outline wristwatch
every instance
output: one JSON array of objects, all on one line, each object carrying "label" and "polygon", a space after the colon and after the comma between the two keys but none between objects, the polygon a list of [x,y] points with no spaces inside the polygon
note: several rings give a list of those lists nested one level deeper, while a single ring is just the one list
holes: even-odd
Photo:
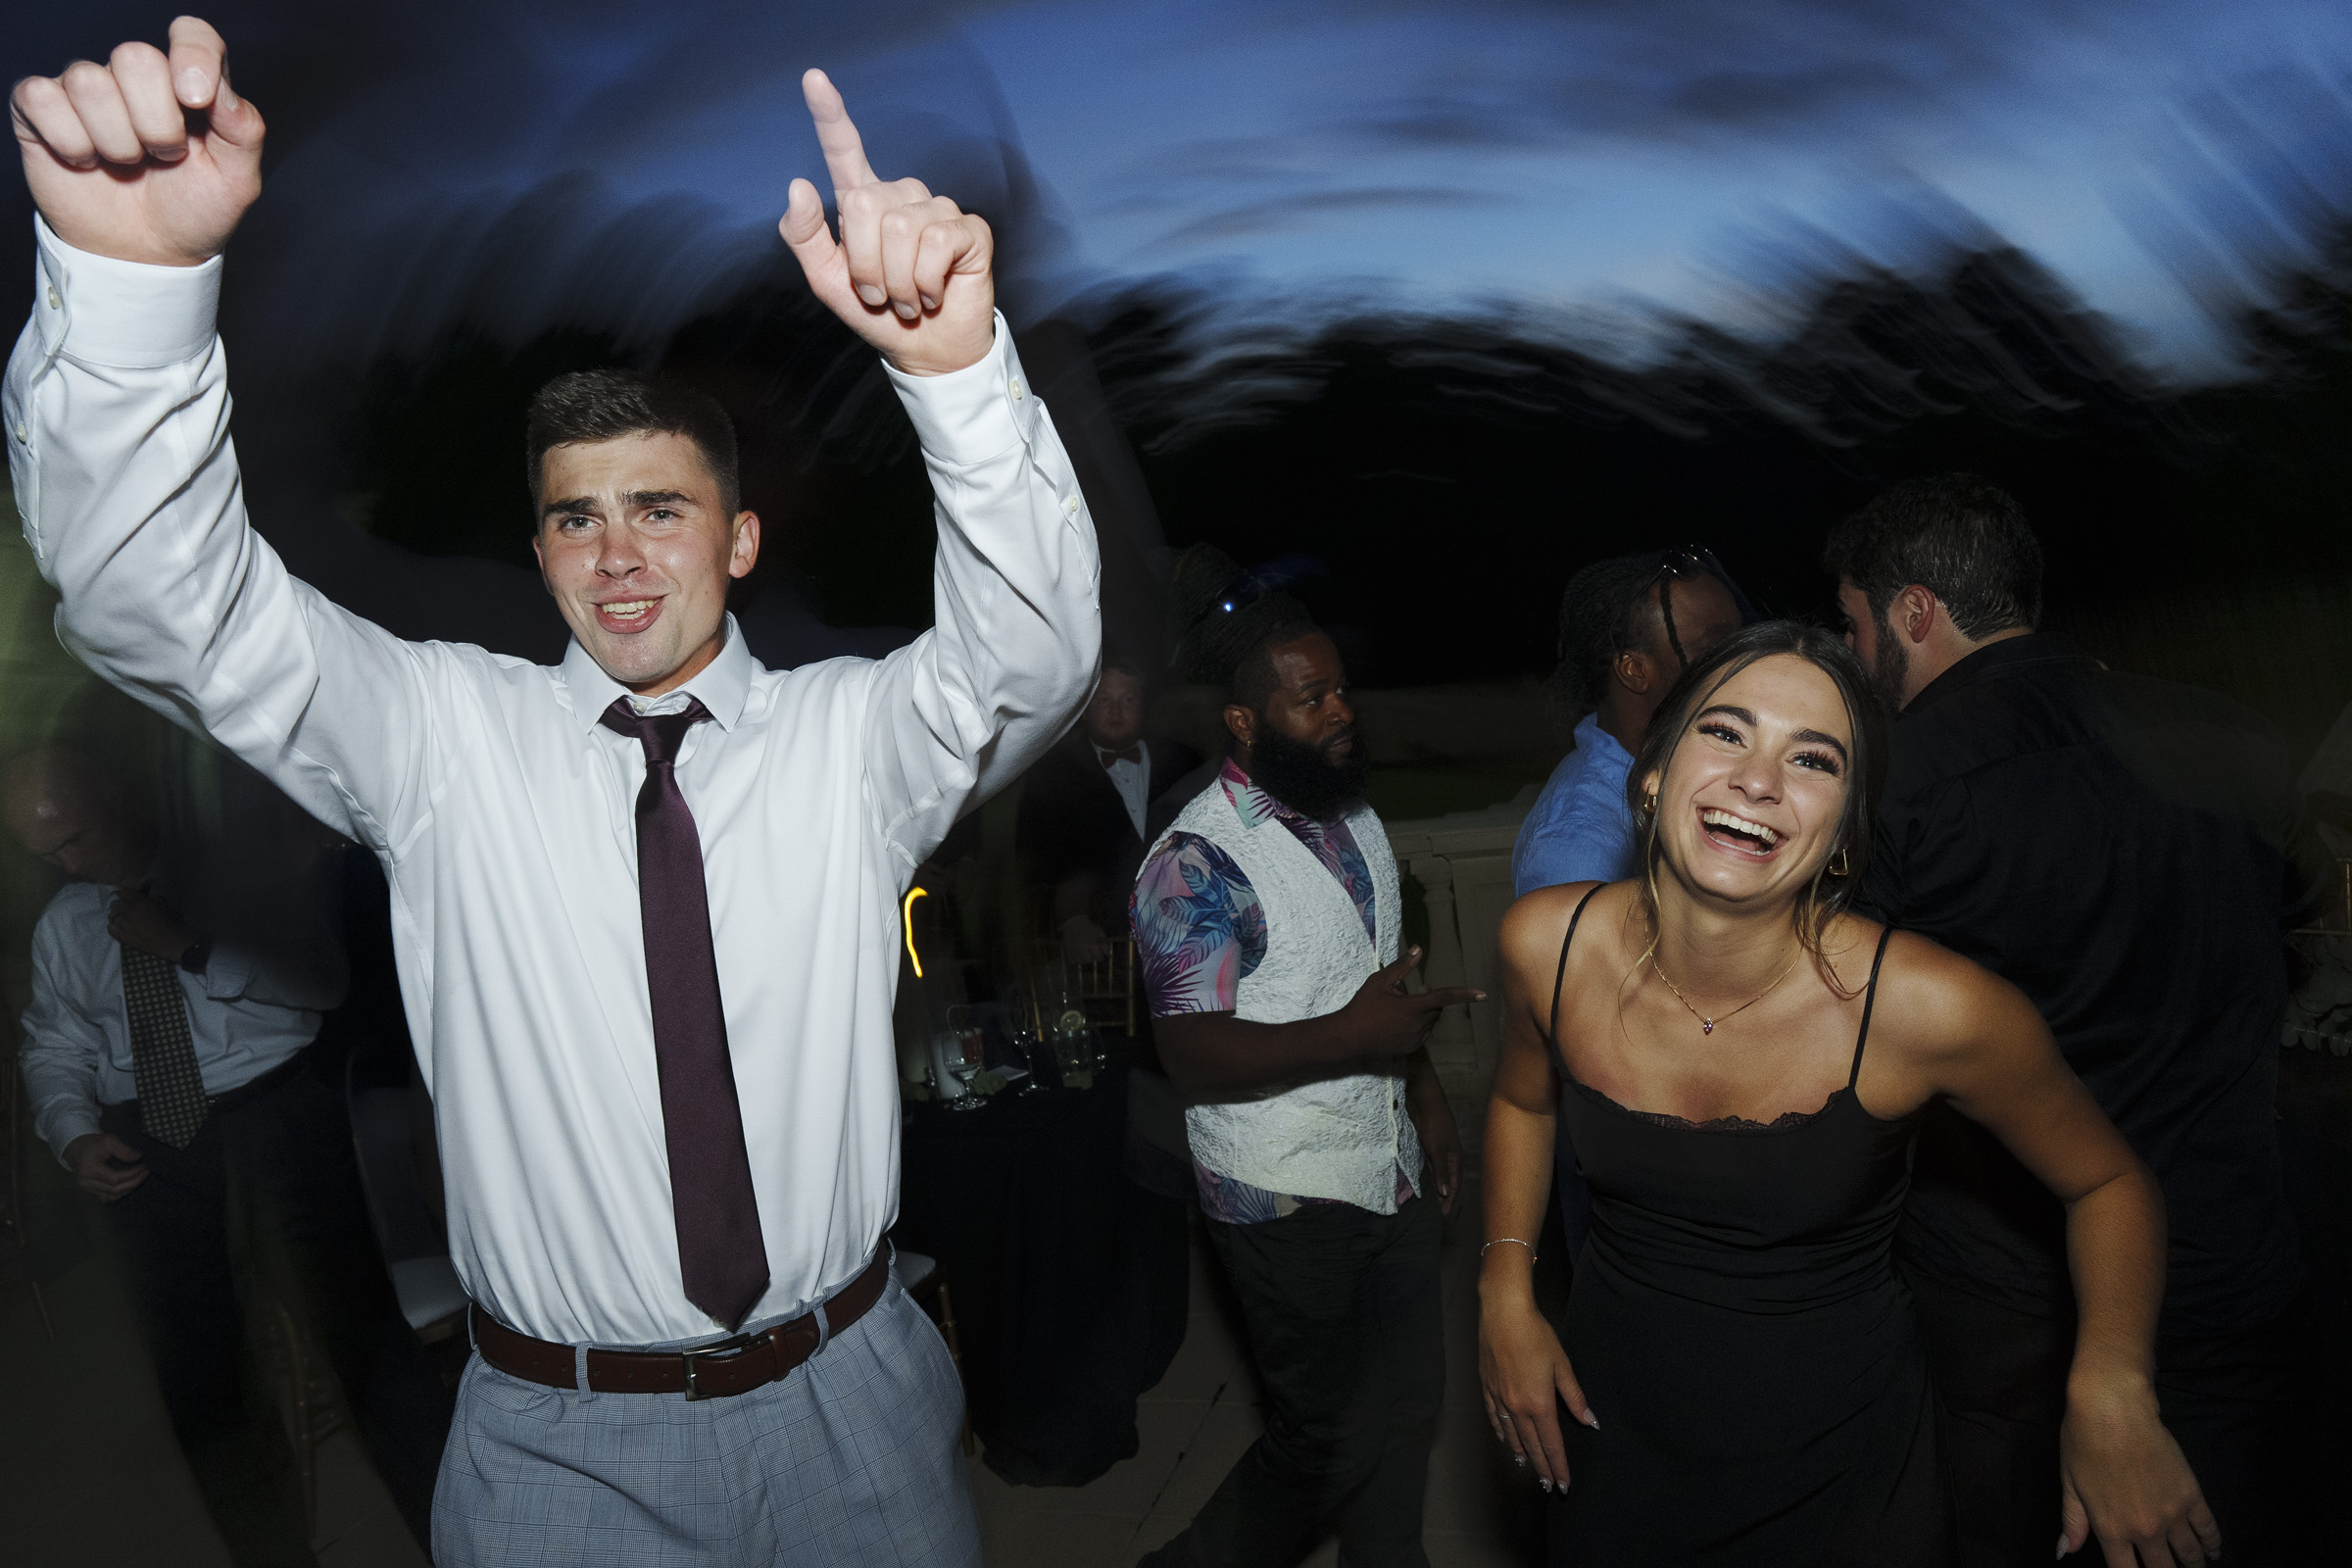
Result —
[{"label": "wristwatch", "polygon": [[214,939],[209,936],[199,936],[186,947],[179,956],[177,960],[179,967],[191,973],[202,974],[207,968],[214,946]]}]

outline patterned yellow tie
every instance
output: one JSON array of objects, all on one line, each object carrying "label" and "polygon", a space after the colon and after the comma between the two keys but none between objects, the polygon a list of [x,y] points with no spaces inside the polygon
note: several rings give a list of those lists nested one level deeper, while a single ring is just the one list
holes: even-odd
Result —
[{"label": "patterned yellow tie", "polygon": [[187,1147],[207,1118],[207,1101],[189,1028],[185,1001],[173,962],[121,943],[123,993],[131,1038],[134,1083],[140,1105],[142,1126],[147,1134],[175,1149]]}]

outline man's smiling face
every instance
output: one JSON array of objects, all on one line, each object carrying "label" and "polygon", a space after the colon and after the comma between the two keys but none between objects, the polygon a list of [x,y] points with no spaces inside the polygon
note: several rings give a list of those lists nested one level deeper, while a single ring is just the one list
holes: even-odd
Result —
[{"label": "man's smiling face", "polygon": [[754,514],[727,512],[710,466],[691,436],[667,432],[639,432],[600,441],[562,444],[549,448],[542,461],[540,519],[534,545],[547,585],[580,645],[612,679],[641,696],[657,696],[681,684],[710,663],[722,646],[726,584],[750,571],[757,559],[760,527]]}]

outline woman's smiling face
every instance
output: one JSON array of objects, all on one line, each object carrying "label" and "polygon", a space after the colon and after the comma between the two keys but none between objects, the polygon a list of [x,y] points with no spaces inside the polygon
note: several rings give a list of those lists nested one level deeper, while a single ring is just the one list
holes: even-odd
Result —
[{"label": "woman's smiling face", "polygon": [[1798,895],[1815,877],[1834,851],[1847,797],[1853,746],[1852,723],[1839,690],[1827,671],[1794,655],[1773,655],[1740,668],[1701,700],[1667,761],[1662,780],[1654,771],[1643,783],[1656,800],[1664,865],[1695,896],[1744,905]]}]

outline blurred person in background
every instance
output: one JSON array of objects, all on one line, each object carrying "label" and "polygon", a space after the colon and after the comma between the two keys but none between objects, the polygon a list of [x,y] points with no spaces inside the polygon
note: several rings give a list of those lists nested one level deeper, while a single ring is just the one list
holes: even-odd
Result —
[{"label": "blurred person in background", "polygon": [[1573,748],[1547,780],[1519,831],[1511,858],[1515,898],[1542,887],[1591,880],[1614,881],[1632,874],[1637,853],[1635,822],[1626,802],[1625,777],[1656,707],[1690,663],[1704,657],[1751,617],[1744,598],[1707,550],[1686,547],[1619,556],[1584,566],[1569,581],[1560,606],[1556,687],[1577,718]]},{"label": "blurred person in background", "polygon": [[[1708,550],[1686,547],[1623,555],[1589,564],[1571,577],[1560,604],[1556,688],[1577,718],[1573,748],[1551,774],[1520,828],[1511,856],[1515,899],[1542,887],[1588,881],[1613,882],[1635,874],[1638,834],[1625,784],[1632,760],[1658,704],[1690,662],[1703,658],[1753,616],[1746,600]],[[1563,1118],[1556,1123],[1555,1175],[1558,1222],[1569,1261],[1581,1251],[1587,1234],[1591,1200]]]},{"label": "blurred person in background", "polygon": [[[107,1205],[169,1416],[209,1508],[238,1562],[311,1562],[297,1468],[274,1406],[247,1364],[239,1287],[258,1240],[286,1262],[297,1319],[326,1353],[355,1411],[366,1409],[392,1297],[366,1213],[339,1086],[323,1073],[313,1044],[346,986],[340,945],[313,940],[295,953],[262,948],[238,933],[200,929],[182,909],[205,891],[175,884],[160,841],[153,814],[80,754],[55,749],[21,757],[0,769],[0,816],[22,847],[73,879],[50,901],[35,929],[22,1068],[35,1129],[88,1195]],[[429,1500],[430,1460],[382,1453],[377,1467],[388,1479],[422,1474],[421,1495],[400,1497],[414,1527]],[[272,846],[244,845],[248,859],[267,858]]]},{"label": "blurred person in background", "polygon": [[1165,1567],[1294,1564],[1325,1527],[1337,1528],[1343,1561],[1368,1568],[1423,1568],[1422,1500],[1445,1375],[1438,1267],[1443,1225],[1460,1186],[1460,1139],[1424,1043],[1443,1006],[1478,997],[1458,988],[1410,996],[1402,987],[1421,955],[1396,956],[1401,909],[1396,868],[1380,818],[1361,799],[1366,766],[1337,648],[1295,600],[1249,583],[1222,555],[1199,547],[1178,564],[1178,603],[1192,606],[1180,655],[1197,680],[1224,688],[1230,749],[1222,768],[1152,848],[1135,889],[1132,916],[1161,1060],[1190,1102],[1185,1121],[1211,1241],[1241,1299],[1267,1403],[1265,1431],[1179,1536],[1145,1560]]},{"label": "blurred person in background", "polygon": [[1073,468],[996,312],[991,229],[916,181],[878,178],[837,90],[815,70],[801,82],[834,187],[839,238],[813,182],[795,178],[779,228],[816,298],[882,357],[933,475],[939,539],[934,627],[888,657],[761,669],[724,609],[728,585],[757,565],[761,519],[741,508],[734,431],[711,400],[612,369],[563,376],[538,390],[525,419],[534,553],[573,639],[558,666],[395,637],[294,578],[247,519],[215,317],[223,247],[260,189],[264,124],[230,81],[220,35],[188,17],[172,23],[170,55],[139,42],[14,89],[15,122],[38,216],[35,302],[4,385],[12,468],[28,547],[60,596],[60,639],[102,676],[241,756],[309,811],[375,852],[390,880],[408,1018],[434,1106],[456,1269],[473,1301],[469,1360],[434,1495],[432,1554],[441,1565],[627,1559],[655,1540],[668,1561],[978,1565],[979,1530],[958,1441],[962,1394],[944,1341],[897,1282],[884,1233],[897,1201],[900,1100],[890,1013],[906,882],[962,811],[1010,780],[1070,722],[1099,656],[1099,552]]},{"label": "blurred person in background", "polygon": [[[2155,1395],[2216,1515],[2232,1564],[2289,1561],[2306,1496],[2297,1450],[2310,1364],[2296,1302],[2304,1271],[2281,1177],[2275,1109],[2278,1045],[2288,981],[2281,932],[2298,921],[2308,887],[2285,745],[2258,715],[2213,694],[2109,670],[2039,626],[2042,552],[2016,500],[1977,475],[1949,474],[1898,484],[1834,529],[1824,552],[1852,646],[1894,712],[1887,780],[1859,908],[1978,961],[2020,987],[2047,1022],[2064,1055],[2162,1185],[2170,1217],[2169,1272],[2154,1367]],[[2060,1509],[2059,1471],[2075,1329],[2061,1210],[2046,1191],[1987,1132],[1945,1104],[1926,1117],[1898,1251],[1926,1330],[1968,1568],[2044,1560]]]},{"label": "blurred person in background", "polygon": [[1145,736],[1148,686],[1141,663],[1115,652],[1104,660],[1100,678],[1078,727],[1024,777],[1015,839],[1028,875],[1045,889],[1050,928],[1061,938],[1067,959],[1093,962],[1106,954],[1108,941],[1128,934],[1127,906],[1145,852],[1185,802],[1168,798],[1169,789],[1201,761],[1197,751],[1176,741]]}]

